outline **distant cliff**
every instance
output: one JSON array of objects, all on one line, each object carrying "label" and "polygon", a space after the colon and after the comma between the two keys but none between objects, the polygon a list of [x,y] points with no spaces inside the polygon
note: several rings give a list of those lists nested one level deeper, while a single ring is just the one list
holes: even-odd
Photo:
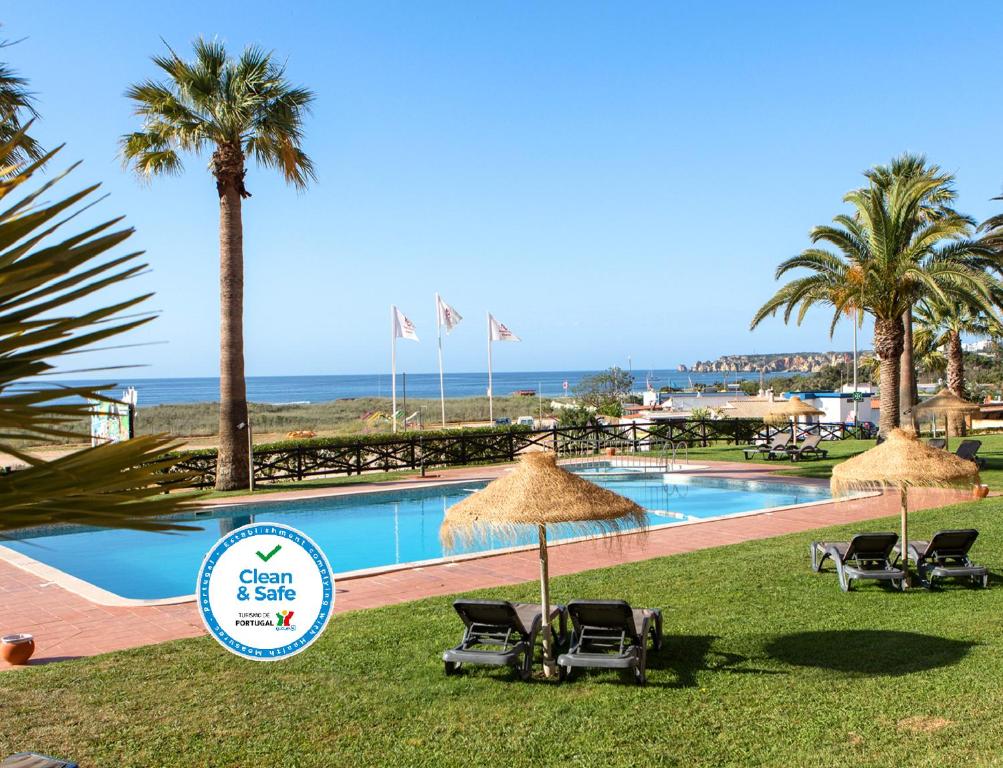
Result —
[{"label": "distant cliff", "polygon": [[[793,353],[738,355],[726,355],[712,361],[697,361],[688,369],[684,366],[680,366],[681,371],[689,370],[695,372],[740,372],[757,373],[761,371],[770,372],[787,372],[810,373],[817,372],[827,365],[836,366],[852,363],[852,352],[799,352]],[[871,351],[858,351],[858,359],[872,356]]]}]

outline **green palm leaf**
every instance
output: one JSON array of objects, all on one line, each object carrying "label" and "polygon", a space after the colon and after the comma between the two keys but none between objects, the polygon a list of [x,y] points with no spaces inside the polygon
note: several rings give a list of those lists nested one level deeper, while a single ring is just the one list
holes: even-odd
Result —
[{"label": "green palm leaf", "polygon": [[[20,447],[27,438],[40,442],[82,437],[71,426],[90,413],[89,399],[107,400],[104,384],[58,387],[40,384],[37,377],[55,372],[61,358],[86,351],[93,343],[117,336],[152,320],[152,314],[123,316],[149,297],[143,296],[79,311],[80,302],[93,299],[101,290],[129,279],[145,268],[139,253],[111,254],[132,235],[132,229],[117,229],[117,218],[74,234],[64,232],[78,210],[96,193],[95,185],[52,202],[40,203],[40,193],[50,194],[65,175],[58,176],[37,190],[12,199],[58,150],[0,179],[0,197],[6,207],[0,215],[0,452],[23,461],[28,467],[0,475],[0,531],[62,523],[168,531],[190,527],[162,517],[182,510],[185,498],[164,490],[184,485],[188,475],[169,472],[171,443],[167,438],[152,436],[81,450],[51,461],[41,460]],[[16,136],[0,147],[0,167],[18,157],[19,140]]]}]

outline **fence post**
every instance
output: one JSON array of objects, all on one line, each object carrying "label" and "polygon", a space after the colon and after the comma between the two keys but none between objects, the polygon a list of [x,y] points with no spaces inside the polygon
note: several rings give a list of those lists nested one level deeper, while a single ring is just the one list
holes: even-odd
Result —
[{"label": "fence post", "polygon": [[552,431],[553,449],[555,456],[559,454],[558,447],[558,430],[556,421],[552,427]]},{"label": "fence post", "polygon": [[701,433],[702,447],[707,447],[707,423],[705,419],[701,419]]},{"label": "fence post", "polygon": [[362,446],[361,442],[356,444],[355,459],[356,457],[356,474],[361,476],[362,470]]},{"label": "fence post", "polygon": [[516,455],[514,434],[510,431],[508,434],[508,452],[510,461],[515,461]]},{"label": "fence post", "polygon": [[632,422],[631,426],[632,444],[632,450],[635,454],[638,450],[637,426],[636,422]]},{"label": "fence post", "polygon": [[297,479],[302,481],[303,477],[303,446],[297,446],[296,455],[296,469]]},{"label": "fence post", "polygon": [[409,465],[410,469],[416,469],[417,467],[415,444],[415,438],[411,435],[408,439],[409,445]]}]

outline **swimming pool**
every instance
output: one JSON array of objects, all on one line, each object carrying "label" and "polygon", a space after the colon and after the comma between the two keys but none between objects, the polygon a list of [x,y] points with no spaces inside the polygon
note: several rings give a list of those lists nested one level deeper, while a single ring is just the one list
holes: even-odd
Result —
[{"label": "swimming pool", "polygon": [[[444,556],[438,536],[445,509],[485,485],[479,482],[301,500],[217,507],[184,517],[202,526],[202,530],[167,535],[134,531],[69,528],[13,533],[6,547],[123,598],[148,600],[191,595],[202,558],[219,536],[248,522],[281,522],[304,531],[324,550],[336,574],[436,559]],[[789,483],[750,481],[654,473],[624,474],[610,473],[608,477],[590,477],[594,482],[631,499],[649,511],[648,525],[665,525],[829,499],[828,489]],[[477,550],[500,548],[533,541],[530,533],[525,542],[486,541]],[[573,535],[557,527],[549,532],[553,540]]]}]

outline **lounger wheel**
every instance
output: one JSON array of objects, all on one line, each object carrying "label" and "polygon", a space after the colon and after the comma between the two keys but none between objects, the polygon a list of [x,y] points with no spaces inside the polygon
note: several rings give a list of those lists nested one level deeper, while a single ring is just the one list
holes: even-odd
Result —
[{"label": "lounger wheel", "polygon": [[572,667],[566,667],[562,665],[558,665],[558,682],[566,682],[571,680],[572,674]]},{"label": "lounger wheel", "polygon": [[444,661],[444,668],[446,676],[452,676],[458,674],[460,670],[461,666],[461,662],[456,662]]}]

